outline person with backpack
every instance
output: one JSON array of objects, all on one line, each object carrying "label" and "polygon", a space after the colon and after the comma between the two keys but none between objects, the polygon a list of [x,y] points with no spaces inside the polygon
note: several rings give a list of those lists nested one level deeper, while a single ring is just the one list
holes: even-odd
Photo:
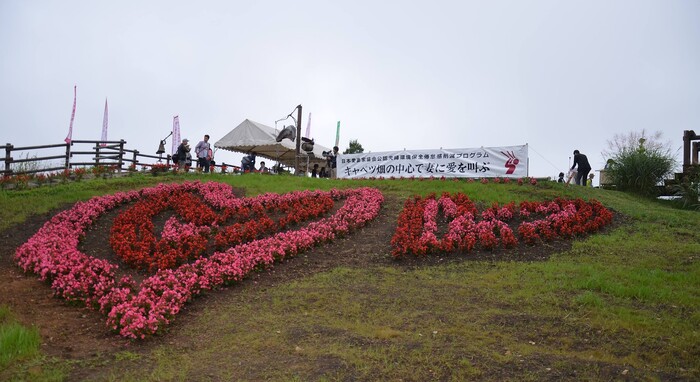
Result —
[{"label": "person with backpack", "polygon": [[255,166],[256,156],[255,152],[252,152],[242,158],[241,165],[241,169],[243,173],[256,171],[255,170]]},{"label": "person with backpack", "polygon": [[176,154],[177,156],[178,169],[183,171],[186,167],[187,161],[187,157],[190,151],[189,141],[186,137],[178,147]]}]

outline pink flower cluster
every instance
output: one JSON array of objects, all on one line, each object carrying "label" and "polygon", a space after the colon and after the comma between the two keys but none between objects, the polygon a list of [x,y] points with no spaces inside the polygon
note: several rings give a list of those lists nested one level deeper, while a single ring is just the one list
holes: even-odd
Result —
[{"label": "pink flower cluster", "polygon": [[[75,203],[74,207],[54,216],[33,236],[16,251],[15,260],[25,270],[38,274],[42,280],[49,280],[56,294],[73,301],[81,301],[107,315],[107,324],[126,338],[142,338],[155,333],[171,321],[187,301],[204,291],[240,280],[254,269],[271,265],[274,261],[295,255],[313,246],[346,234],[362,226],[377,216],[384,197],[377,189],[365,188],[324,191],[304,191],[283,195],[267,194],[251,199],[235,198],[229,186],[215,183],[186,182],[182,184],[161,185],[147,189],[94,198],[86,202]],[[296,230],[279,232],[273,236],[247,242],[179,266],[174,269],[160,269],[137,286],[133,279],[127,276],[115,281],[116,265],[87,255],[78,250],[78,242],[93,221],[102,214],[120,205],[137,200],[144,201],[175,192],[186,193],[197,192],[214,209],[224,212],[254,210],[271,204],[281,206],[304,195],[311,197],[326,195],[345,202],[332,216],[321,219]],[[205,228],[192,222],[183,224],[168,220],[164,234],[166,240],[184,236],[199,236]]]},{"label": "pink flower cluster", "polygon": [[[439,252],[470,251],[478,245],[481,249],[492,250],[499,247],[512,248],[521,241],[530,245],[559,238],[568,238],[596,232],[613,220],[613,214],[596,200],[586,202],[580,199],[571,200],[559,199],[542,202],[522,202],[518,207],[513,202],[503,206],[495,204],[479,213],[467,196],[461,193],[454,195],[445,193],[438,200],[433,193],[425,198],[415,197],[407,199],[399,216],[396,230],[392,239],[392,255],[397,258],[410,254],[418,255]],[[442,217],[447,223],[447,233],[438,238],[438,220]],[[516,217],[521,221],[515,230],[510,226]]]}]

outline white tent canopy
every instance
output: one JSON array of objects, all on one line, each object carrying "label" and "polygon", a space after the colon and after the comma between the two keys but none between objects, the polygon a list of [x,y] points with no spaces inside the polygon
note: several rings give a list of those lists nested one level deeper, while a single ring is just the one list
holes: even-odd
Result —
[{"label": "white tent canopy", "polygon": [[[267,158],[278,162],[289,167],[295,167],[296,142],[286,138],[279,142],[276,139],[280,131],[260,123],[246,119],[222,138],[215,143],[213,147],[231,151],[244,153],[255,152],[257,156]],[[299,163],[302,169],[306,168],[307,160],[310,168],[316,163],[321,167],[326,165],[326,161],[321,152],[331,150],[321,145],[314,144],[313,151],[307,154],[304,150],[300,151]]]}]

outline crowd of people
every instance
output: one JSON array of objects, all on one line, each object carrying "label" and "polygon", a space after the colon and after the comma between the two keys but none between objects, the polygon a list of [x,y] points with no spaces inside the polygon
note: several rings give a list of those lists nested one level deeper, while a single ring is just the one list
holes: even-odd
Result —
[{"label": "crowd of people", "polygon": [[[196,168],[202,172],[209,173],[213,164],[213,152],[209,143],[209,135],[204,135],[203,140],[198,143],[195,147],[196,163]],[[188,138],[184,138],[181,142],[172,158],[174,164],[177,164],[179,170],[188,171],[192,166],[192,157],[190,144]]]},{"label": "crowd of people", "polygon": [[337,166],[337,157],[340,149],[336,146],[334,146],[332,152],[325,153],[326,162],[326,166],[319,167],[318,163],[314,165],[311,172],[311,176],[314,178],[337,178],[337,174],[336,170]]},{"label": "crowd of people", "polygon": [[[321,166],[317,163],[314,163],[310,172],[311,177],[316,178],[337,178],[337,157],[339,153],[339,148],[335,145],[332,151],[325,153],[326,166]],[[256,170],[256,164],[257,156],[256,152],[252,151],[244,156],[241,161],[241,173],[265,173],[280,172],[280,166],[273,166],[272,170],[266,166],[265,162],[261,161],[259,166]]]}]

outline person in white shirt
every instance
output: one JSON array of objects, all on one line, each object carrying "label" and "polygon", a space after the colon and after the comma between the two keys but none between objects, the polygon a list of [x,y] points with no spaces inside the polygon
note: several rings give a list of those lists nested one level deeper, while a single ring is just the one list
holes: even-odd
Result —
[{"label": "person in white shirt", "polygon": [[204,139],[198,143],[195,147],[195,152],[197,156],[197,168],[202,169],[206,173],[208,173],[210,169],[211,153],[211,147],[208,141],[210,137],[208,135],[204,135]]}]

